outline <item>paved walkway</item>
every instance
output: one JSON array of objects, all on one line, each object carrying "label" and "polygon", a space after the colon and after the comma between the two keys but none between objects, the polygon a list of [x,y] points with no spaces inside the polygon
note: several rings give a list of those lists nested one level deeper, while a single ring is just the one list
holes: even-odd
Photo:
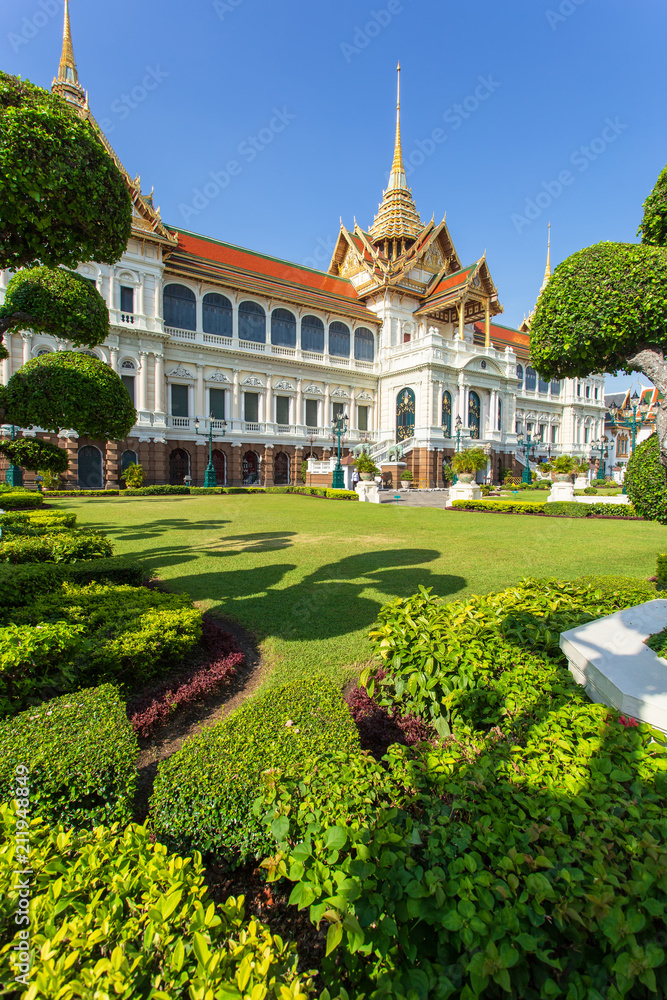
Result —
[{"label": "paved walkway", "polygon": [[449,491],[422,491],[416,490],[406,491],[400,490],[396,491],[389,490],[380,492],[381,503],[386,503],[391,502],[395,503],[394,496],[398,494],[402,499],[398,502],[398,506],[445,508],[449,495]]}]

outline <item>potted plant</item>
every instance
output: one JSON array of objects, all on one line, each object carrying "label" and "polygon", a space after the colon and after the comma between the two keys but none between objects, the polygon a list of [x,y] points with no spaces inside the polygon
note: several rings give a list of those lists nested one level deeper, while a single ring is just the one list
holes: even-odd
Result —
[{"label": "potted plant", "polygon": [[400,475],[400,479],[405,489],[409,489],[412,482],[414,478],[412,472],[406,468]]},{"label": "potted plant", "polygon": [[569,482],[572,474],[575,470],[576,464],[572,456],[566,455],[562,455],[552,461],[549,466],[554,473],[554,478],[556,482]]},{"label": "potted plant", "polygon": [[452,467],[456,473],[459,481],[463,483],[472,483],[474,477],[477,472],[482,469],[486,469],[488,462],[488,456],[482,447],[474,447],[457,453],[452,457],[451,462]]},{"label": "potted plant", "polygon": [[145,476],[145,473],[142,465],[133,463],[128,466],[123,474],[122,473],[121,479],[125,481],[127,487],[131,489],[134,488],[140,488],[143,484]]},{"label": "potted plant", "polygon": [[374,463],[368,454],[362,452],[356,460],[355,465],[362,481],[371,482],[375,476],[380,474],[380,471]]},{"label": "potted plant", "polygon": [[450,463],[447,459],[443,460],[442,469],[443,482],[446,484],[452,483],[453,479],[454,473]]}]

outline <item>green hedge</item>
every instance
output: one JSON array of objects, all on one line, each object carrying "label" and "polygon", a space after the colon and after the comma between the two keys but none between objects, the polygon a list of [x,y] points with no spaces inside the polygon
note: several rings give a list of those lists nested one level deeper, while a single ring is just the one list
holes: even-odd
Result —
[{"label": "green hedge", "polygon": [[[305,1000],[313,994],[309,979],[298,976],[296,946],[275,936],[254,917],[246,918],[242,897],[215,904],[207,894],[201,860],[169,855],[163,846],[152,842],[146,829],[133,824],[125,829],[99,827],[94,831],[68,831],[33,818],[25,826],[30,845],[31,886],[29,944],[34,957],[29,997],[111,997],[162,1000],[214,997],[223,1000]],[[13,921],[21,906],[15,870],[25,867],[16,848],[16,818],[6,806],[0,813],[0,889],[4,903],[0,913],[0,973],[3,983],[13,984],[17,973],[16,956],[27,932]]]},{"label": "green hedge", "polygon": [[190,740],[175,754],[160,765],[150,804],[151,825],[159,838],[176,850],[212,852],[232,863],[242,862],[251,857],[262,857],[270,845],[259,819],[252,812],[252,804],[267,768],[291,764],[298,769],[310,755],[337,747],[355,752],[359,750],[358,732],[339,690],[321,676],[275,688],[248,702],[226,719]]},{"label": "green hedge", "polygon": [[36,596],[27,607],[14,608],[11,616],[14,624],[30,626],[39,632],[43,622],[62,622],[70,626],[82,626],[85,643],[79,654],[66,664],[59,660],[52,660],[51,669],[60,676],[65,666],[68,670],[73,687],[87,687],[109,681],[116,683],[125,691],[136,690],[162,674],[194,650],[201,639],[201,612],[193,607],[187,595],[165,594],[142,587],[116,586],[94,583],[87,586],[77,586],[65,581],[58,590]]},{"label": "green hedge", "polygon": [[657,558],[657,586],[659,590],[667,589],[667,554],[659,554]]},{"label": "green hedge", "polygon": [[46,499],[87,497],[103,497],[116,496],[120,495],[121,491],[117,489],[111,490],[79,490],[73,489],[71,490],[43,491]]},{"label": "green hedge", "polygon": [[27,509],[40,507],[44,502],[44,496],[39,492],[27,492],[5,493],[0,494],[0,509],[6,511]]},{"label": "green hedge", "polygon": [[137,775],[138,744],[117,691],[110,685],[57,698],[0,723],[0,802],[10,803],[16,796],[16,770],[19,765],[27,765],[29,769],[30,814],[55,825],[59,822],[76,827],[92,827],[103,823],[126,822],[130,820]]},{"label": "green hedge", "polygon": [[540,502],[481,500],[457,500],[451,505],[451,509],[479,511],[483,512],[528,515],[535,515],[579,517],[597,516],[634,518],[639,516],[637,511],[632,504],[580,503],[569,501]]},{"label": "green hedge", "polygon": [[162,485],[160,486],[153,486],[124,490],[121,495],[125,497],[148,496],[177,495],[189,495],[191,489],[187,486],[173,485]]},{"label": "green hedge", "polygon": [[81,651],[83,627],[60,622],[44,622],[37,628],[12,624],[0,628],[0,718],[16,714],[37,701],[46,700],[54,694],[73,689],[73,673],[72,663],[76,655]]},{"label": "green hedge", "polygon": [[528,580],[502,593],[444,605],[426,593],[385,606],[371,637],[386,673],[367,671],[369,689],[374,676],[379,699],[403,712],[417,711],[424,720],[453,722],[454,739],[410,749],[394,746],[382,763],[354,754],[335,753],[267,774],[257,809],[274,841],[265,864],[270,880],[283,877],[294,883],[290,903],[309,910],[311,922],[327,926],[327,952],[320,972],[329,990],[344,984],[353,996],[498,1000],[503,996],[534,1000],[637,1000],[667,995],[667,956],[660,942],[667,914],[664,874],[667,869],[667,752],[663,735],[645,725],[632,725],[604,705],[592,704],[570,674],[558,645],[559,630],[649,598],[654,591],[642,581],[604,578],[566,583]]},{"label": "green hedge", "polygon": [[667,471],[660,461],[660,450],[658,436],[654,433],[645,441],[638,444],[628,463],[624,484],[628,495],[639,513],[646,518],[667,525]]},{"label": "green hedge", "polygon": [[103,559],[113,556],[113,545],[105,536],[96,531],[78,530],[59,534],[49,534],[38,537],[19,537],[0,542],[0,562],[16,564],[53,562],[58,563],[69,563],[81,560]]},{"label": "green hedge", "polygon": [[146,574],[142,566],[129,557],[111,557],[113,558],[79,562],[71,564],[26,564],[14,567],[7,564],[0,564],[0,592],[2,599],[0,606],[0,616],[10,614],[12,609],[22,607],[31,603],[40,595],[53,593],[66,580],[82,586],[92,583],[124,584],[140,587]]},{"label": "green hedge", "polygon": [[37,511],[8,512],[0,515],[0,529],[3,541],[15,536],[23,536],[38,537],[43,535],[61,533],[72,530],[76,525],[76,515],[70,512],[35,510]]}]

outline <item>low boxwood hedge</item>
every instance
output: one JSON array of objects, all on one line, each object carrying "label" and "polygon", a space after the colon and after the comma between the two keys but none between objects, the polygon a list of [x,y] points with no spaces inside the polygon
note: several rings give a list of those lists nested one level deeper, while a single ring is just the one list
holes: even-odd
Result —
[{"label": "low boxwood hedge", "polygon": [[70,490],[64,490],[44,491],[44,495],[46,499],[89,497],[102,497],[117,496],[122,492],[118,489],[104,490],[79,490],[74,489]]},{"label": "low boxwood hedge", "polygon": [[184,485],[161,485],[157,486],[151,486],[124,490],[121,495],[124,497],[150,496],[175,495],[189,495],[191,489]]},{"label": "low boxwood hedge", "polygon": [[113,554],[113,544],[99,531],[83,530],[65,530],[59,533],[53,533],[32,537],[19,536],[0,541],[0,563],[20,564],[53,562],[58,563],[71,563],[77,561],[110,558]]},{"label": "low boxwood hedge", "polygon": [[451,509],[494,513],[578,517],[596,516],[637,518],[639,514],[631,504],[580,503],[573,501],[535,502],[527,501],[483,500],[457,500],[452,503]]},{"label": "low boxwood hedge", "polygon": [[59,622],[44,622],[37,628],[12,624],[0,628],[0,718],[16,714],[30,705],[72,688],[74,672],[71,664],[83,645],[83,626]]},{"label": "low boxwood hedge", "polygon": [[0,723],[0,802],[9,803],[17,797],[16,773],[19,765],[28,765],[30,813],[54,825],[61,822],[69,826],[91,828],[96,825],[130,820],[137,775],[138,744],[117,691],[113,686],[103,686],[51,700]]},{"label": "low boxwood hedge", "polygon": [[17,566],[0,563],[0,592],[2,599],[0,606],[0,621],[11,618],[12,609],[26,606],[35,600],[37,596],[52,593],[66,580],[82,586],[92,583],[125,584],[136,587],[141,586],[146,573],[141,564],[128,557],[112,557],[107,559],[85,560],[71,564],[59,563],[26,564]]},{"label": "low boxwood hedge", "polygon": [[0,495],[0,509],[5,511],[29,509],[41,507],[44,502],[44,497],[41,493],[25,491],[25,492],[8,493],[4,492]]},{"label": "low boxwood hedge", "polygon": [[37,509],[33,511],[9,512],[0,515],[0,527],[3,537],[16,534],[34,535],[47,534],[75,528],[77,519],[76,514],[68,511],[46,510]]},{"label": "low boxwood hedge", "polygon": [[258,817],[252,814],[252,806],[266,769],[290,764],[297,768],[313,753],[325,752],[335,746],[356,752],[360,748],[358,732],[339,690],[322,676],[272,689],[248,702],[226,719],[190,740],[175,754],[160,765],[150,803],[150,821],[156,836],[177,850],[211,852],[233,864],[264,856],[271,843]]},{"label": "low boxwood hedge", "polygon": [[0,891],[4,903],[0,911],[0,974],[4,983],[13,985],[26,950],[26,935],[35,960],[26,981],[31,984],[25,998],[109,997],[162,1000],[217,998],[224,1000],[305,1000],[313,994],[309,978],[298,976],[296,945],[284,942],[254,917],[246,917],[242,897],[215,904],[208,895],[200,856],[186,859],[168,854],[163,846],[152,842],[146,829],[132,824],[127,829],[99,827],[93,832],[66,830],[34,818],[25,823],[25,835],[30,844],[30,932],[14,921],[21,904],[16,872],[25,866],[17,846],[15,814],[5,806],[0,812]]}]

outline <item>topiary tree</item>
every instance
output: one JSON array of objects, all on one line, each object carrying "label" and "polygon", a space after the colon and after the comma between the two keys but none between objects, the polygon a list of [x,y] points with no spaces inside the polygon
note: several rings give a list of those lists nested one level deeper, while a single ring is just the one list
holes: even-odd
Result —
[{"label": "topiary tree", "polygon": [[[93,125],[60,98],[19,79],[0,72],[0,268],[23,269],[11,278],[0,314],[0,358],[8,355],[2,341],[4,333],[27,330],[51,334],[76,345],[97,346],[107,337],[109,321],[107,306],[91,282],[67,270],[88,259],[111,264],[121,258],[131,233],[131,200],[123,175],[105,149]],[[124,437],[136,421],[136,414],[118,376],[99,361],[63,352],[31,362],[13,376],[5,390],[0,388],[0,422],[56,430],[70,428],[97,438]],[[64,472],[65,452],[44,443],[24,440],[3,444],[1,450],[15,463],[36,471]]]},{"label": "topiary tree", "polygon": [[624,484],[628,495],[638,513],[647,519],[654,520],[662,524],[667,524],[667,472],[661,460],[658,434],[654,434],[637,446],[627,466]]},{"label": "topiary tree", "polygon": [[[667,364],[664,353],[667,341],[667,167],[644,204],[644,215],[639,231],[642,236],[642,245],[605,242],[577,252],[558,266],[539,299],[531,325],[531,353],[534,366],[543,378],[583,377],[595,372],[642,371],[667,398]],[[661,462],[667,467],[667,411],[662,401],[656,409]]]}]

